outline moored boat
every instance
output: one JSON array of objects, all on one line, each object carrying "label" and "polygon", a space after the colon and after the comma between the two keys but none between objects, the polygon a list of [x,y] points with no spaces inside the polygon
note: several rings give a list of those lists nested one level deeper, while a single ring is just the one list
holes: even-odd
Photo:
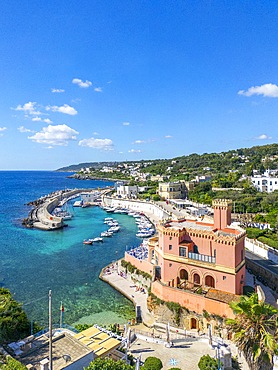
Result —
[{"label": "moored boat", "polygon": [[83,239],[83,244],[88,245],[94,244],[93,243],[93,239],[85,239],[84,241]]}]

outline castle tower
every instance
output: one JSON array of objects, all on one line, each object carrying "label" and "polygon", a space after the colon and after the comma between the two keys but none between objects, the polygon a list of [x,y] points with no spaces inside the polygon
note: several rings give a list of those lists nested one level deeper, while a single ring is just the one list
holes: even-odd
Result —
[{"label": "castle tower", "polygon": [[231,224],[231,219],[232,203],[230,200],[224,199],[214,199],[212,203],[214,210],[214,227],[218,229],[224,229],[229,225]]}]

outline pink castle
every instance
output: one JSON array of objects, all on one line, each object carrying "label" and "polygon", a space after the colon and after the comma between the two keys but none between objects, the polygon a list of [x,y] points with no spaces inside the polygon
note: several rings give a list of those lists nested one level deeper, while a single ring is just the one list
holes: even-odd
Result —
[{"label": "pink castle", "polygon": [[148,245],[148,261],[140,260],[126,253],[125,260],[134,265],[139,269],[152,274],[153,280],[151,287],[151,292],[164,301],[171,301],[176,302],[191,311],[202,314],[204,310],[211,314],[226,316],[233,315],[228,303],[243,293],[243,287],[245,283],[245,251],[244,247],[245,233],[230,227],[232,203],[226,199],[213,200],[214,216],[214,224],[183,219],[179,220],[170,220],[162,222],[157,226],[158,236],[151,238]]}]

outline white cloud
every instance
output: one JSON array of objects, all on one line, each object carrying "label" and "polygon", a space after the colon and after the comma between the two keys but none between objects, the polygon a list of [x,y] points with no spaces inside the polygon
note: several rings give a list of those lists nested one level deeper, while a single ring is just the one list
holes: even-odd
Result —
[{"label": "white cloud", "polygon": [[93,89],[95,90],[93,91],[98,92],[103,92],[102,88],[101,87],[97,87]]},{"label": "white cloud", "polygon": [[141,140],[137,140],[133,143],[136,144],[143,144],[147,142],[142,140]]},{"label": "white cloud", "polygon": [[76,109],[72,107],[67,104],[62,105],[64,106],[47,106],[46,109],[47,111],[58,112],[70,115],[76,115],[78,113]]},{"label": "white cloud", "polygon": [[125,126],[129,126],[130,124],[130,122],[123,122],[122,124]]},{"label": "white cloud", "polygon": [[237,93],[240,95],[249,96],[247,97],[254,95],[262,95],[265,97],[278,97],[278,86],[275,84],[270,83],[259,86],[251,87],[247,90],[241,90]]},{"label": "white cloud", "polygon": [[7,127],[0,127],[0,132],[6,131],[7,129]]},{"label": "white cloud", "polygon": [[92,82],[87,80],[85,81],[80,80],[82,79],[74,78],[72,81],[73,84],[77,84],[80,88],[87,88],[91,86],[92,86]]},{"label": "white cloud", "polygon": [[79,141],[78,145],[92,148],[104,150],[106,151],[113,150],[113,143],[111,139],[96,139],[92,137],[93,138],[85,139]]},{"label": "white cloud", "polygon": [[62,93],[66,91],[64,89],[60,89],[52,88],[51,91],[53,93]]},{"label": "white cloud", "polygon": [[32,136],[31,136],[27,138],[35,142],[43,144],[61,146],[67,146],[69,141],[76,140],[76,135],[80,134],[75,130],[64,124],[61,125],[55,125],[57,126],[50,125],[46,127],[43,127],[41,131],[36,133]]},{"label": "white cloud", "polygon": [[170,135],[165,135],[165,137],[166,139],[174,137]]},{"label": "white cloud", "polygon": [[53,123],[49,118],[43,119],[40,117],[34,117],[33,116],[32,121],[37,122],[44,122],[49,124]]},{"label": "white cloud", "polygon": [[127,152],[131,153],[140,153],[143,151],[139,150],[132,149]]},{"label": "white cloud", "polygon": [[31,132],[35,132],[35,131],[28,129],[23,126],[20,126],[18,129],[18,131],[22,133]]},{"label": "white cloud", "polygon": [[269,139],[273,138],[265,134],[261,134],[260,136],[256,137],[256,139],[263,140]]},{"label": "white cloud", "polygon": [[39,111],[38,112],[36,105],[38,104],[35,102],[27,102],[29,103],[25,103],[22,107],[22,105],[19,105],[15,108],[11,108],[17,111],[23,111],[27,113],[27,114],[34,115],[39,115],[43,114]]},{"label": "white cloud", "polygon": [[47,123],[48,124],[54,123],[48,118],[44,119],[43,118],[43,122]]}]

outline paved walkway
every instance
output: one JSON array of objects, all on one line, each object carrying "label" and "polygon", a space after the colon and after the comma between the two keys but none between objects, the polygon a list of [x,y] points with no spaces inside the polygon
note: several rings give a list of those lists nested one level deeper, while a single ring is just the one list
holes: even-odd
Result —
[{"label": "paved walkway", "polygon": [[101,276],[100,276],[102,280],[106,281],[108,283],[121,293],[124,295],[134,303],[134,306],[141,306],[141,313],[143,322],[146,326],[151,327],[154,325],[155,321],[152,315],[149,311],[147,307],[147,294],[135,289],[136,287],[134,283],[123,277],[118,274],[118,268],[120,268],[120,261],[118,261],[109,267],[109,272],[105,272],[106,268]]}]

